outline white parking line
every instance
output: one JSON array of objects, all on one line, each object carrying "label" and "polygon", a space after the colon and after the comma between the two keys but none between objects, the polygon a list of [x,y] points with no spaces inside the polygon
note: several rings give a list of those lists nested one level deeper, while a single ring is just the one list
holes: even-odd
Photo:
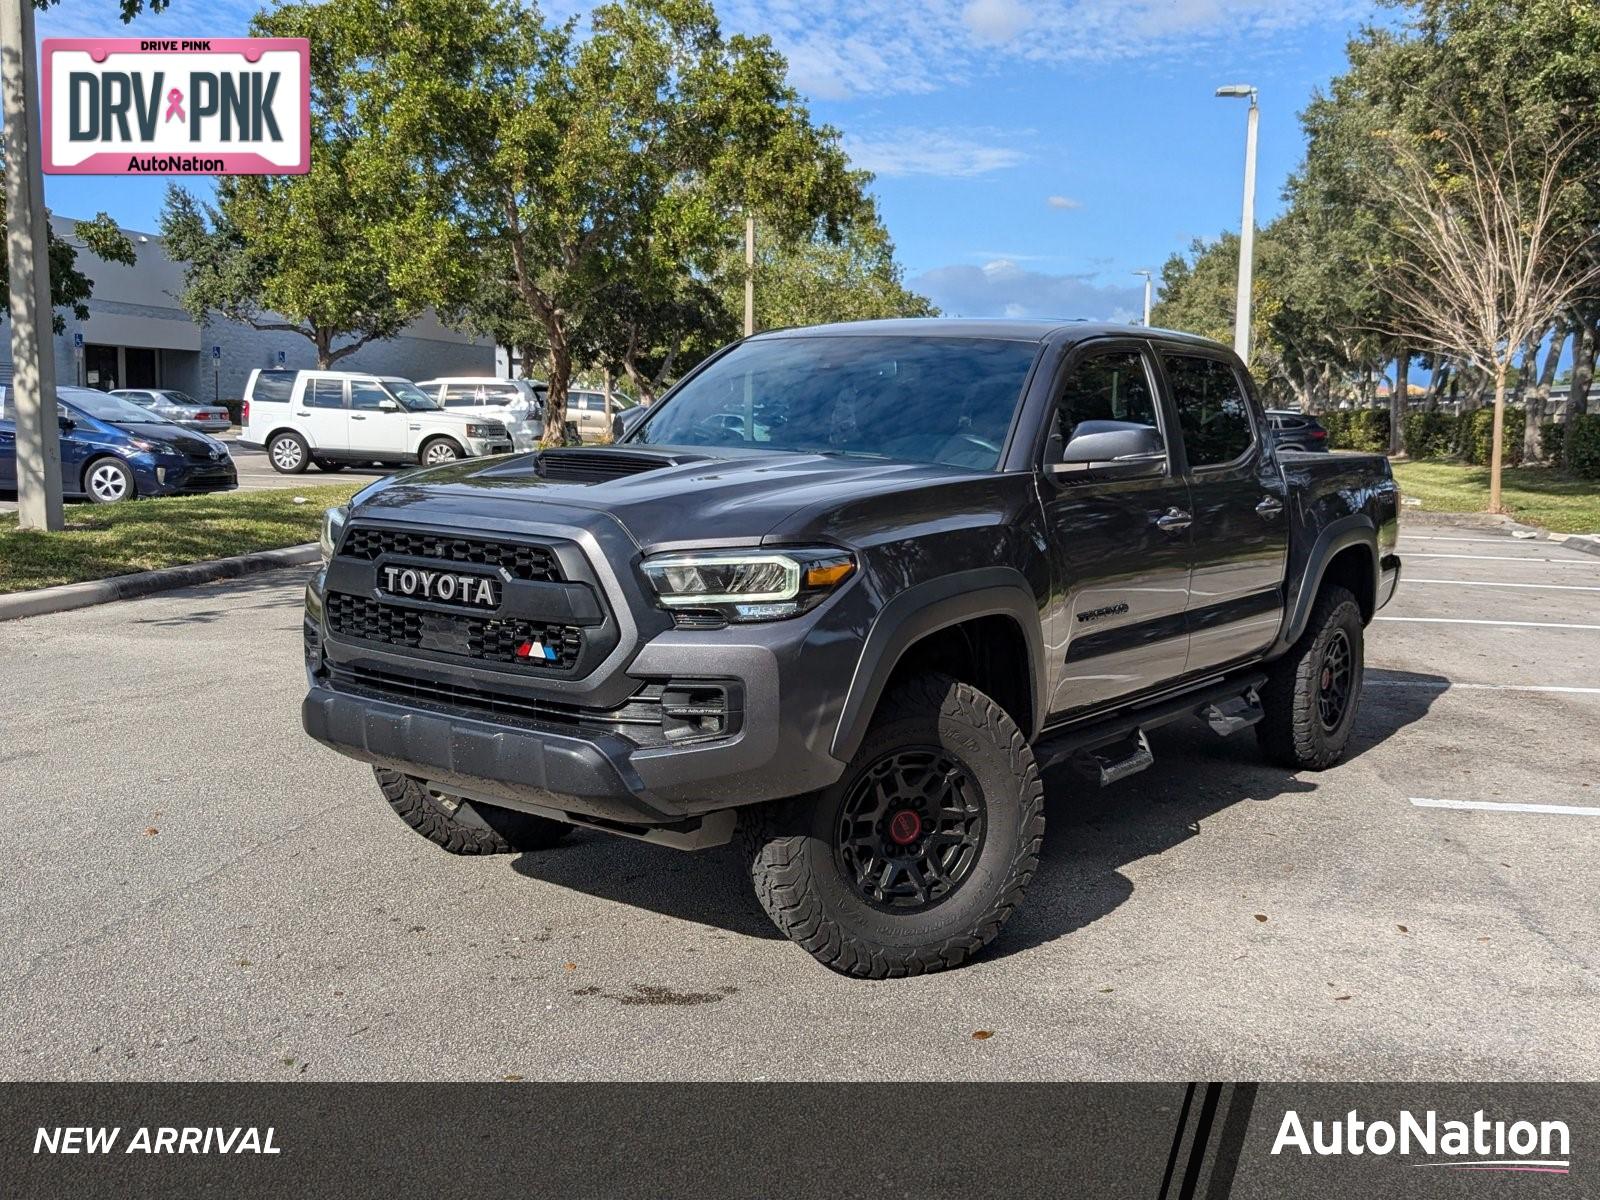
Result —
[{"label": "white parking line", "polygon": [[1540,540],[1535,538],[1515,538],[1509,535],[1475,537],[1471,536],[1452,536],[1409,534],[1402,531],[1400,537],[1402,541],[1430,541],[1480,543],[1498,543],[1506,545],[1515,545]]},{"label": "white parking line", "polygon": [[1402,623],[1428,623],[1465,624],[1508,627],[1538,628],[1600,631],[1600,624],[1581,624],[1554,622],[1511,621],[1482,619],[1419,617],[1377,617],[1378,621]]},{"label": "white parking line", "polygon": [[1404,557],[1411,559],[1421,558],[1460,559],[1475,561],[1539,562],[1560,565],[1580,566],[1594,568],[1600,567],[1600,563],[1578,559],[1563,559],[1543,557],[1516,556],[1424,552],[1408,554]]},{"label": "white parking line", "polygon": [[1416,797],[1410,797],[1410,803],[1416,807],[1458,810],[1493,811],[1595,817],[1600,817],[1600,807],[1477,801],[1461,801]]},{"label": "white parking line", "polygon": [[1442,693],[1457,690],[1475,690],[1509,692],[1579,694],[1600,695],[1600,687],[1559,686],[1555,685],[1514,685],[1445,681],[1437,683],[1424,680],[1384,680],[1366,679],[1362,687],[1423,689]]},{"label": "white parking line", "polygon": [[1417,584],[1528,589],[1600,592],[1600,586],[1586,585],[1567,585],[1439,579],[1408,577],[1403,581],[1406,586]]}]

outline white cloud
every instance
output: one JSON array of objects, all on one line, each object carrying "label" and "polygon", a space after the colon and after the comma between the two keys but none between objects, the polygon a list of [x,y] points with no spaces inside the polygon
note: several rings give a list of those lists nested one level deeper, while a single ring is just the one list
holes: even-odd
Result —
[{"label": "white cloud", "polygon": [[1142,286],[1100,285],[1095,274],[1055,274],[1029,269],[1010,259],[996,259],[979,266],[956,264],[928,270],[910,281],[910,286],[926,295],[947,314],[965,316],[1050,317],[1129,321],[1142,309]]},{"label": "white cloud", "polygon": [[1033,19],[1029,10],[1016,0],[969,0],[962,12],[963,21],[975,40],[981,43],[1002,44],[1010,41],[1030,26]]},{"label": "white cloud", "polygon": [[1059,210],[1077,210],[1083,207],[1082,203],[1076,199],[1061,195],[1052,195],[1047,198],[1048,207]]},{"label": "white cloud", "polygon": [[1258,45],[1270,49],[1285,32],[1317,25],[1346,29],[1375,10],[1377,0],[917,0],[722,0],[717,7],[726,27],[748,33],[769,33],[791,62],[791,78],[803,92],[825,100],[888,94],[917,94],[987,76],[1020,59],[1046,63],[1101,62],[1192,56],[1210,47]]},{"label": "white cloud", "polygon": [[845,135],[844,148],[854,166],[888,177],[929,176],[952,178],[969,178],[1015,166],[1026,160],[1026,154],[1014,146],[1002,144],[1002,135],[992,131],[974,131],[965,135],[932,129],[899,128],[865,136]]}]

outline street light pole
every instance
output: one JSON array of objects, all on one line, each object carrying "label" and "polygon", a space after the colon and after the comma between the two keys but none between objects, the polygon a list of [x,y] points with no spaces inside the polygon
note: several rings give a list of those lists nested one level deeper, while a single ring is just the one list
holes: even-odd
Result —
[{"label": "street light pole", "polygon": [[1254,205],[1256,173],[1258,110],[1258,90],[1252,85],[1238,84],[1219,87],[1216,91],[1217,97],[1248,98],[1248,109],[1243,203],[1236,303],[1236,319],[1234,347],[1240,358],[1248,364],[1250,352],[1250,339],[1254,230]]},{"label": "street light pole", "polygon": [[47,242],[48,230],[38,146],[40,105],[35,67],[34,7],[32,0],[0,0],[0,106],[3,110],[6,160],[7,244],[10,267],[10,310],[13,373],[10,391],[15,420],[18,526],[23,529],[56,531],[64,528]]},{"label": "street light pole", "polygon": [[747,213],[745,225],[745,279],[744,302],[744,336],[749,337],[755,332],[754,283],[755,255],[755,219],[753,214]]},{"label": "street light pole", "polygon": [[1131,273],[1137,276],[1142,276],[1144,280],[1143,313],[1143,324],[1147,329],[1151,323],[1152,295],[1152,272],[1148,270],[1136,270]]}]

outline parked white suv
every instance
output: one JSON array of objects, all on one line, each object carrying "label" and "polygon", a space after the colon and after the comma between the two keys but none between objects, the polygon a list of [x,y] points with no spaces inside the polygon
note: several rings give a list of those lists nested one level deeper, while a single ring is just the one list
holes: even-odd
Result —
[{"label": "parked white suv", "polygon": [[418,386],[448,411],[500,421],[507,427],[517,451],[530,451],[536,448],[543,434],[543,415],[546,384],[527,379],[505,380],[489,376],[467,377],[443,377],[418,382]]},{"label": "parked white suv", "polygon": [[501,422],[441,409],[432,397],[407,379],[345,372],[255,369],[248,379],[243,406],[241,444],[265,449],[274,468],[283,473],[300,473],[313,463],[323,470],[337,470],[351,462],[436,465],[460,458],[512,452],[510,432]]}]

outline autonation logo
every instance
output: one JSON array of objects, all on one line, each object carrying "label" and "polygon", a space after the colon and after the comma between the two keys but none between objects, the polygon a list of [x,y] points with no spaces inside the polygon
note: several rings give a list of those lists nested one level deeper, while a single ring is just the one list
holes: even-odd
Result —
[{"label": "autonation logo", "polygon": [[1570,1132],[1564,1121],[1491,1121],[1481,1109],[1473,1113],[1470,1121],[1442,1119],[1432,1109],[1420,1116],[1402,1109],[1394,1120],[1364,1120],[1356,1110],[1350,1110],[1342,1119],[1310,1121],[1309,1129],[1296,1110],[1285,1111],[1271,1154],[1276,1155],[1296,1151],[1304,1156],[1424,1156],[1439,1161],[1417,1162],[1407,1165],[1461,1170],[1569,1174]]}]

